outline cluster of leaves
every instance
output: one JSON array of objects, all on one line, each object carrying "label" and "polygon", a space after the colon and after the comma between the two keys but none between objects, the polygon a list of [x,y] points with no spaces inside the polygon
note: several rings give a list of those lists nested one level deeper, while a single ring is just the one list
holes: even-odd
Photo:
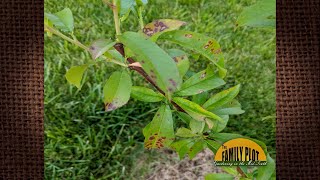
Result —
[{"label": "cluster of leaves", "polygon": [[[244,113],[236,97],[240,89],[240,84],[212,95],[210,91],[222,87],[226,83],[224,79],[227,73],[222,52],[219,43],[214,39],[198,33],[178,29],[187,23],[182,21],[169,19],[159,19],[145,25],[137,32],[126,32],[122,34],[117,34],[115,42],[108,39],[99,39],[91,43],[89,47],[82,44],[73,36],[74,22],[71,10],[67,8],[54,14],[45,13],[45,29],[49,35],[55,34],[76,45],[90,52],[94,61],[78,66],[71,67],[66,74],[67,81],[80,89],[83,73],[91,66],[101,62],[114,63],[120,65],[118,70],[112,73],[106,82],[103,91],[104,95],[105,111],[115,110],[125,105],[131,97],[141,101],[160,104],[159,108],[151,122],[142,130],[145,137],[145,148],[150,149],[170,148],[176,151],[181,159],[188,155],[190,160],[207,147],[214,152],[226,141],[243,136],[235,134],[220,133],[226,127],[230,115],[240,114]],[[230,175],[210,174],[205,179],[215,179],[219,176],[227,177],[240,177],[245,178],[263,177],[268,180],[274,172],[274,161],[268,156],[268,166],[257,168],[250,171],[243,168],[224,168]],[[114,13],[120,13],[120,19],[114,21],[124,21],[132,11],[141,21],[143,8],[147,1],[139,0],[118,0],[111,3],[105,2],[113,8]],[[157,43],[159,39],[179,45],[206,58],[207,62],[207,68],[197,73],[189,71],[190,63],[187,52],[179,49],[162,49]],[[133,86],[130,75],[129,70],[135,70],[145,78],[155,88]],[[184,123],[184,127],[174,128],[173,112]],[[263,147],[267,154],[265,143],[253,140]],[[71,38],[66,36],[55,28],[70,34]],[[192,75],[186,77],[187,73]]]}]

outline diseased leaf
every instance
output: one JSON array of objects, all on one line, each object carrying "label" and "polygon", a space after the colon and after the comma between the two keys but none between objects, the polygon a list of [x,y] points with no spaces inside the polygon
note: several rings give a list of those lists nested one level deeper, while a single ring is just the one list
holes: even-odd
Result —
[{"label": "diseased leaf", "polygon": [[204,149],[206,148],[206,143],[202,140],[200,140],[194,144],[189,150],[188,154],[190,159],[192,160],[196,155]]},{"label": "diseased leaf", "polygon": [[159,149],[163,147],[169,147],[169,145],[173,142],[175,135],[174,137],[173,121],[171,111],[168,105],[162,105],[159,109],[150,123],[150,125],[147,125],[144,131],[145,139],[144,144],[145,142],[145,148],[149,149],[153,148],[157,148]]},{"label": "diseased leaf", "polygon": [[238,26],[242,26],[261,27],[276,27],[276,0],[263,0],[259,1],[255,4],[249,7],[245,8],[238,18],[237,23]]},{"label": "diseased leaf", "polygon": [[149,37],[152,41],[156,41],[159,36],[165,32],[172,31],[178,29],[182,26],[186,24],[185,22],[177,20],[169,19],[158,19],[160,20],[156,20],[146,25],[145,26],[143,29],[143,33]]},{"label": "diseased leaf", "polygon": [[236,179],[231,175],[229,174],[217,173],[211,173],[213,174],[209,174],[205,175],[205,180],[232,180]]},{"label": "diseased leaf", "polygon": [[207,75],[206,71],[204,70],[194,75],[183,83],[181,86],[180,90],[176,92],[176,95],[181,96],[188,96],[202,93],[212,89],[216,88],[225,84],[225,82],[221,79],[220,78],[215,76],[216,75]]},{"label": "diseased leaf", "polygon": [[107,111],[111,111],[119,108],[126,104],[130,98],[131,89],[132,85],[131,79],[129,75],[126,71],[118,71],[113,73],[107,81],[105,85],[103,90],[104,96],[105,110]]},{"label": "diseased leaf", "polygon": [[213,174],[208,174],[203,178],[206,180],[232,180],[236,179],[231,175],[229,174],[215,173],[211,173]]},{"label": "diseased leaf", "polygon": [[186,128],[179,128],[177,131],[176,136],[183,137],[193,137],[197,135],[195,134],[190,130]]},{"label": "diseased leaf", "polygon": [[145,87],[133,86],[131,92],[131,97],[140,101],[149,102],[158,102],[163,100],[164,98],[165,97],[160,94],[155,92],[151,89]]},{"label": "diseased leaf", "polygon": [[45,18],[46,18],[51,21],[53,25],[60,29],[61,31],[68,32],[72,32],[74,28],[74,22],[73,15],[70,9],[68,8],[66,8],[54,14],[46,13],[45,14]]},{"label": "diseased leaf", "polygon": [[137,55],[137,61],[141,64],[143,68],[146,72],[161,89],[170,97],[173,92],[178,88],[179,88],[182,80],[181,79],[177,67],[171,57],[163,50],[157,45],[153,42],[149,40],[144,38],[141,34],[133,32],[126,32],[118,37],[120,41]]},{"label": "diseased leaf", "polygon": [[89,53],[90,52],[92,57],[94,60],[101,56],[102,55],[111,48],[115,45],[115,42],[110,42],[112,41],[104,39],[100,39],[95,41],[90,45],[89,49]]},{"label": "diseased leaf", "polygon": [[190,63],[187,55],[184,51],[177,49],[170,49],[166,51],[168,52],[168,54],[172,57],[176,64],[181,78],[185,75],[188,70],[190,66]]},{"label": "diseased leaf", "polygon": [[191,130],[194,134],[198,133],[202,133],[205,126],[205,122],[195,120],[191,118],[189,125],[189,126]]},{"label": "diseased leaf", "polygon": [[86,63],[85,65],[75,66],[71,67],[67,72],[65,76],[67,80],[70,84],[74,85],[79,89],[80,89],[81,83],[82,78],[84,73],[88,67],[88,66]]},{"label": "diseased leaf", "polygon": [[201,54],[204,56],[217,66],[219,70],[219,76],[222,78],[226,77],[225,76],[227,71],[224,67],[224,61],[223,54],[222,54],[220,46],[217,41],[211,38],[198,33],[187,31],[176,30],[176,31],[167,32],[161,37],[164,39],[168,40],[172,42],[180,45],[191,50]]},{"label": "diseased leaf", "polygon": [[193,118],[196,120],[200,121],[204,121],[207,123],[210,129],[212,128],[212,124],[208,124],[209,123],[211,122],[207,121],[210,119],[212,121],[216,120],[219,121],[223,121],[220,117],[204,109],[200,106],[188,100],[178,97],[174,97],[173,100],[176,103],[184,110]]},{"label": "diseased leaf", "polygon": [[266,180],[270,179],[273,174],[275,171],[276,166],[274,160],[269,156],[271,155],[267,154],[267,164],[266,166],[262,166],[258,167],[258,170],[257,179],[266,179]]},{"label": "diseased leaf", "polygon": [[215,108],[211,110],[210,111],[218,115],[226,115],[241,114],[245,112],[241,108],[241,104],[236,100],[232,100],[232,101],[224,105],[217,108]]},{"label": "diseased leaf", "polygon": [[177,141],[171,144],[171,147],[178,152],[178,153],[180,160],[184,158],[184,157],[188,152],[191,147],[192,147],[195,142],[195,140],[193,139],[182,139],[184,140]]},{"label": "diseased leaf", "polygon": [[240,89],[240,85],[237,85],[233,87],[216,94],[212,97],[206,102],[203,105],[204,108],[208,110],[211,110],[224,105],[232,101],[238,94]]}]

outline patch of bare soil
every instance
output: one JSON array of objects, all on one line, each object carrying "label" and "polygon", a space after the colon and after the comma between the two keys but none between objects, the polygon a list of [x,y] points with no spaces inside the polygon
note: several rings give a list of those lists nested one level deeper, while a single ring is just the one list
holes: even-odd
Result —
[{"label": "patch of bare soil", "polygon": [[203,180],[205,175],[209,173],[214,173],[222,172],[221,169],[213,165],[213,154],[210,150],[206,149],[200,153],[194,158],[191,160],[187,157],[180,161],[178,156],[175,152],[169,151],[163,152],[167,154],[167,159],[159,161],[152,165],[153,173],[148,175],[145,179],[150,180]]}]

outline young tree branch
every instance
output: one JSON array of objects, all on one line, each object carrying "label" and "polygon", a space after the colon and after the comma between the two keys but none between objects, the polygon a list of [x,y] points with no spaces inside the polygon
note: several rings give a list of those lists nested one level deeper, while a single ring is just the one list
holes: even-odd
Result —
[{"label": "young tree branch", "polygon": [[[144,78],[162,94],[165,95],[165,92],[159,88],[156,84],[141,67],[133,66],[129,66],[130,69],[134,70],[144,77]],[[114,46],[115,50],[116,49],[124,58],[125,56],[124,48],[122,43],[116,43]],[[171,102],[176,109],[181,112],[185,112],[180,106],[175,103],[176,102],[171,101]],[[129,57],[128,56],[127,60],[130,64],[135,63],[135,60]]]}]

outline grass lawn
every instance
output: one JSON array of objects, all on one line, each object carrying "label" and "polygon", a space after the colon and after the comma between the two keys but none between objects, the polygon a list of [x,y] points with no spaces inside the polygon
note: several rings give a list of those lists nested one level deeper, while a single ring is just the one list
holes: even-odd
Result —
[{"label": "grass lawn", "polygon": [[[165,155],[155,151],[147,151],[143,149],[143,140],[142,129],[152,118],[157,106],[132,100],[125,106],[113,112],[103,112],[102,88],[110,74],[117,66],[105,65],[97,67],[91,67],[84,77],[84,83],[81,90],[68,84],[64,76],[67,69],[74,65],[80,65],[91,60],[89,54],[57,37],[49,38],[45,35],[45,179],[142,179],[143,176],[151,171],[150,164],[155,161],[161,161]],[[185,29],[203,33],[218,40],[225,54],[228,73],[226,80],[229,86],[239,83],[243,86],[238,98],[246,112],[237,116],[231,116],[226,132],[238,133],[261,140],[267,144],[269,151],[274,157],[275,153],[275,53],[275,29],[235,28],[235,20],[244,7],[256,2],[252,0],[216,0],[212,1],[190,0],[171,1],[167,0],[157,0],[149,3],[145,12],[145,22],[149,22],[154,19],[167,18],[177,19],[189,22]],[[95,39],[104,38],[114,38],[113,18],[111,10],[103,4],[101,0],[76,0],[72,1],[58,0],[45,0],[45,12],[55,12],[67,7],[71,8],[75,18],[75,30],[74,35],[82,42],[87,45]],[[137,31],[138,20],[131,18],[122,25],[123,30]],[[202,60],[192,63],[195,69],[200,69],[205,66]],[[134,78],[134,84],[140,84],[145,83],[135,73]]]}]

